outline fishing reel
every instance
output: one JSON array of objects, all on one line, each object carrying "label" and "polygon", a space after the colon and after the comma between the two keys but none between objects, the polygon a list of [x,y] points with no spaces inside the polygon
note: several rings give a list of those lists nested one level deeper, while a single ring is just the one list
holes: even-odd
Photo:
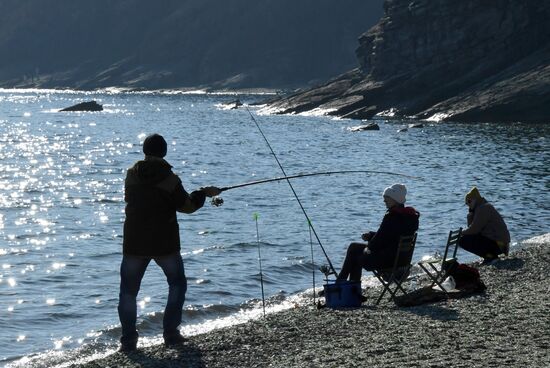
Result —
[{"label": "fishing reel", "polygon": [[216,207],[218,207],[222,206],[224,202],[223,198],[222,198],[218,196],[213,196],[211,200],[211,204]]},{"label": "fishing reel", "polygon": [[332,275],[336,275],[335,271],[328,265],[321,265],[319,268],[319,269],[325,276],[328,279],[329,276]]}]

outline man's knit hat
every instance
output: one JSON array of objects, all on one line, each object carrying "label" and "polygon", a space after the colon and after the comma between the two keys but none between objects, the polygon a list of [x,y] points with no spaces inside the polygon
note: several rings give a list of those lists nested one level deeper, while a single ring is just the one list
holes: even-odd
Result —
[{"label": "man's knit hat", "polygon": [[143,151],[145,155],[151,156],[155,156],[161,158],[165,157],[167,152],[167,144],[165,140],[161,135],[155,133],[146,137],[143,144]]},{"label": "man's knit hat", "polygon": [[471,200],[478,200],[482,198],[477,188],[477,187],[474,186],[465,196],[465,202],[467,203]]},{"label": "man's knit hat", "polygon": [[385,188],[383,195],[389,197],[393,199],[397,202],[401,204],[404,204],[406,200],[406,196],[407,192],[406,186],[403,184],[394,184],[389,187]]}]

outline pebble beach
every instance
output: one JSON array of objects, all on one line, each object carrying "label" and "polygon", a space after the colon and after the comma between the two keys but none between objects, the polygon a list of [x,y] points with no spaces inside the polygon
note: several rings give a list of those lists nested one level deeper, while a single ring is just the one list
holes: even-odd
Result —
[{"label": "pebble beach", "polygon": [[364,291],[370,299],[361,308],[340,310],[302,306],[269,315],[261,319],[199,335],[189,337],[183,345],[176,348],[167,348],[161,345],[144,348],[128,354],[118,352],[104,358],[71,367],[87,368],[108,367],[366,367],[550,367],[550,300],[549,296],[550,233],[526,242],[507,257],[489,265],[471,264],[479,269],[483,281],[488,288],[485,292],[467,297],[413,307],[397,307],[388,299],[377,306],[372,306],[379,289],[371,288]]}]

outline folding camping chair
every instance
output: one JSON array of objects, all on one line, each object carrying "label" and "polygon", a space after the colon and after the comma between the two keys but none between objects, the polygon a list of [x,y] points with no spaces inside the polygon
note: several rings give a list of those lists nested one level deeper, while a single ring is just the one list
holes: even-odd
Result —
[{"label": "folding camping chair", "polygon": [[[442,284],[449,275],[452,270],[452,266],[457,262],[456,256],[458,248],[458,243],[462,234],[462,228],[457,229],[459,230],[450,231],[448,237],[444,254],[441,260],[437,259],[437,260],[422,261],[418,263],[419,265],[429,277],[432,282],[430,288],[437,284],[447,295],[447,292]],[[451,248],[453,248],[451,257],[448,257],[450,253]],[[436,264],[440,263],[440,265]]]},{"label": "folding camping chair", "polygon": [[376,269],[372,271],[373,273],[382,284],[384,289],[377,300],[375,305],[378,305],[386,292],[389,292],[391,298],[395,303],[395,298],[398,291],[400,291],[406,295],[407,291],[401,285],[407,278],[412,267],[411,262],[416,242],[417,232],[412,235],[406,236],[401,236],[399,241],[398,248],[394,262],[393,267],[382,269]]}]

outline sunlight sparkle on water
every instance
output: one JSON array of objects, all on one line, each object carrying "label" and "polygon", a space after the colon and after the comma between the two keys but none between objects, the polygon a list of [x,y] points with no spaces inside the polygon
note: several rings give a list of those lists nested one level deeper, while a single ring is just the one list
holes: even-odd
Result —
[{"label": "sunlight sparkle on water", "polygon": [[42,226],[43,227],[48,227],[52,225],[53,225],[53,223],[45,219],[37,219],[36,221],[38,225]]},{"label": "sunlight sparkle on water", "polygon": [[63,263],[61,263],[56,262],[52,264],[52,268],[57,270],[58,269],[64,268],[67,265]]}]

